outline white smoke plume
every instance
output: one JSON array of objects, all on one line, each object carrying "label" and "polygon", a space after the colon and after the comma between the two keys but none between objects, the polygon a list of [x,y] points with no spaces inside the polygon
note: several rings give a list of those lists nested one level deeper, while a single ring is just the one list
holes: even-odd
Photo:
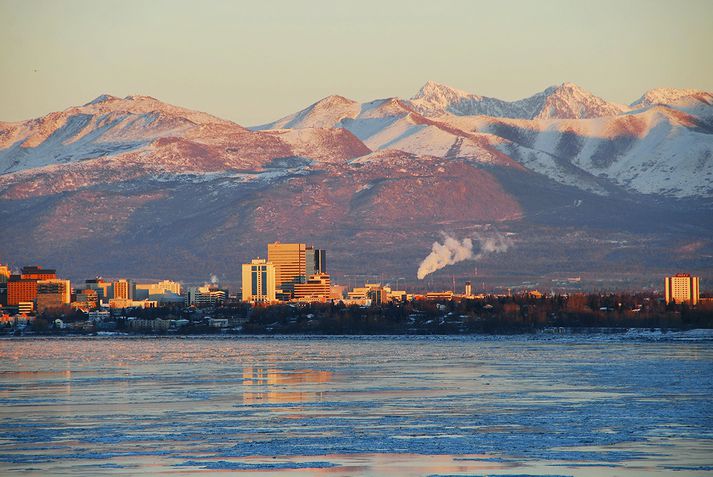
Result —
[{"label": "white smoke plume", "polygon": [[210,277],[210,281],[212,284],[216,284],[218,283],[218,279],[217,275],[213,274],[211,274]]},{"label": "white smoke plume", "polygon": [[442,244],[438,242],[433,243],[431,252],[421,263],[417,272],[417,278],[422,279],[429,274],[448,266],[466,260],[479,260],[488,254],[505,252],[513,243],[511,239],[501,234],[496,230],[491,231],[475,233],[474,238],[478,241],[479,247],[476,253],[473,248],[473,240],[470,238],[465,238],[461,241],[444,233],[444,240]]}]

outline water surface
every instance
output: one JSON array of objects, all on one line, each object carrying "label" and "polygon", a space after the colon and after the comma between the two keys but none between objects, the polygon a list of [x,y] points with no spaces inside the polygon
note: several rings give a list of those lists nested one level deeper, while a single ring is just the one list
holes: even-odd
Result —
[{"label": "water surface", "polygon": [[597,336],[537,337],[243,338],[150,338],[0,339],[0,475],[194,475],[217,471],[266,475],[520,475],[625,476],[648,475],[712,476],[713,468],[713,340]]}]

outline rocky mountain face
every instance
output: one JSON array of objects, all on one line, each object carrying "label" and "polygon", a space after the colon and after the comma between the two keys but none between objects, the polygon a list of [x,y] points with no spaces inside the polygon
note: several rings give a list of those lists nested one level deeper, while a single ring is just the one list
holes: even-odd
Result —
[{"label": "rocky mountain face", "polygon": [[[629,106],[612,104],[568,82],[515,102],[482,97],[429,81],[412,99],[390,98],[361,103],[334,95],[270,124],[249,128],[210,115],[173,106],[145,96],[115,97],[104,95],[87,104],[28,121],[0,124],[0,259],[19,265],[37,262],[56,267],[75,280],[95,274],[199,281],[213,272],[235,287],[243,261],[265,254],[266,241],[310,241],[329,250],[330,270],[338,281],[397,278],[415,288],[437,287],[450,283],[453,275],[490,286],[535,286],[548,289],[575,275],[587,287],[658,286],[661,273],[685,270],[713,276],[713,95],[700,90],[652,89]],[[419,282],[414,277],[419,263],[443,234],[484,244],[489,234],[507,235],[512,244],[507,251],[451,266]]]}]

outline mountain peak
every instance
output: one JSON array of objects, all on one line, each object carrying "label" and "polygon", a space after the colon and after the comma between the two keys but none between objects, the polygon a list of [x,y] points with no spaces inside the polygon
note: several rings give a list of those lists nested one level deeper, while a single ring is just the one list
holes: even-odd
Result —
[{"label": "mountain peak", "polygon": [[124,98],[124,100],[133,101],[152,101],[159,102],[161,101],[153,97],[145,95],[129,95]]},{"label": "mountain peak", "polygon": [[102,103],[105,102],[119,99],[119,98],[109,94],[102,94],[97,97],[91,101],[85,104],[85,106],[89,105]]},{"label": "mountain peak", "polygon": [[460,98],[461,97],[475,96],[466,92],[432,80],[428,80],[419,90],[416,95],[411,98],[413,100],[424,99]]},{"label": "mountain peak", "polygon": [[616,104],[610,103],[586,90],[575,83],[565,82],[559,85],[550,86],[542,92],[525,99],[515,102],[530,112],[530,119],[577,119],[590,118],[620,114],[625,108]]},{"label": "mountain peak", "polygon": [[312,105],[314,107],[331,107],[341,105],[350,105],[355,103],[355,101],[340,95],[330,95],[324,98],[323,98]]},{"label": "mountain peak", "polygon": [[677,88],[656,88],[646,91],[638,100],[631,104],[631,108],[641,108],[659,104],[665,104],[667,105],[688,97],[706,96],[710,98],[712,95],[704,90]]}]

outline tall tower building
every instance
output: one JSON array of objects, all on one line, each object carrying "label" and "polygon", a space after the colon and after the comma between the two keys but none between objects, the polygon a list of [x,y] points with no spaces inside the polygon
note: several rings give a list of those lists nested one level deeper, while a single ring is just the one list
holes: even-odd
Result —
[{"label": "tall tower building", "polygon": [[242,264],[242,300],[247,302],[260,303],[268,303],[276,301],[276,267],[271,263],[263,259],[253,259],[250,264]]},{"label": "tall tower building", "polygon": [[470,281],[466,281],[465,284],[465,295],[468,296],[472,296],[472,284]]},{"label": "tall tower building", "polygon": [[667,304],[673,301],[678,304],[687,303],[691,305],[696,305],[699,300],[699,277],[694,277],[689,274],[680,273],[670,277],[665,277],[665,300]]},{"label": "tall tower building", "polygon": [[276,278],[276,287],[291,293],[294,288],[294,284],[303,282],[307,276],[307,246],[303,243],[285,243],[276,242],[268,244],[268,256],[267,261],[274,265]]},{"label": "tall tower building", "polygon": [[312,246],[308,246],[306,249],[306,277],[310,277],[314,275],[323,274],[327,274],[326,263],[326,251],[323,249],[317,249]]},{"label": "tall tower building", "polygon": [[267,261],[274,265],[276,276],[276,288],[282,290],[288,295],[294,294],[294,284],[305,283],[310,276],[327,273],[326,266],[326,251],[309,246],[303,243],[285,243],[275,242],[268,244],[268,256]]}]

